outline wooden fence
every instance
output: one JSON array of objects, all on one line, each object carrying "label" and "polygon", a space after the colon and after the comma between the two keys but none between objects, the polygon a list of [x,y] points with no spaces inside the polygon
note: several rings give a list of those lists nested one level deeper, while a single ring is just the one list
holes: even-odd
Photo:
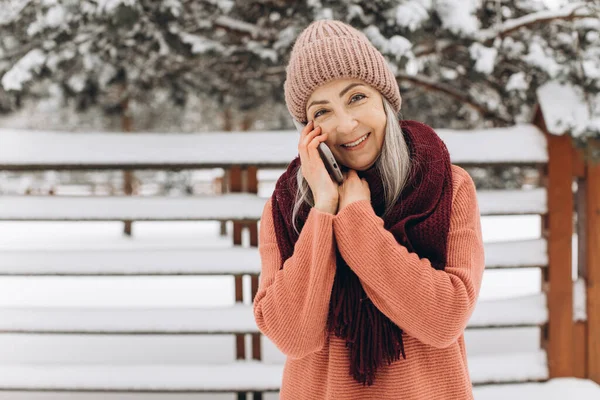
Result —
[{"label": "wooden fence", "polygon": [[[0,275],[10,276],[55,276],[234,275],[236,306],[216,308],[147,309],[83,308],[72,307],[34,309],[0,308],[0,333],[27,334],[111,335],[132,334],[219,334],[236,336],[236,360],[227,365],[125,365],[110,366],[49,364],[42,365],[0,364],[0,390],[35,391],[195,392],[235,392],[240,400],[252,392],[254,399],[262,398],[262,393],[279,391],[283,365],[262,362],[261,336],[256,327],[250,303],[258,287],[260,264],[258,250],[258,224],[266,198],[258,196],[259,170],[284,168],[297,154],[297,135],[296,131],[193,134],[85,134],[13,131],[0,131],[3,145],[0,151],[0,170],[24,171],[45,170],[116,170],[224,168],[225,192],[207,196],[169,197],[126,196],[0,196],[0,221],[232,221],[232,247],[190,251],[135,250],[115,252],[91,251],[83,264],[73,250],[46,253],[8,250],[0,254]],[[468,357],[473,384],[543,381],[553,377],[567,376],[588,377],[600,383],[600,167],[584,161],[567,138],[547,135],[540,112],[533,124],[474,132],[438,130],[450,151],[453,162],[465,168],[492,166],[507,168],[516,166],[537,168],[542,177],[542,187],[514,190],[477,190],[481,215],[541,215],[543,223],[542,238],[485,244],[486,269],[541,268],[544,279],[542,294],[478,303],[467,329],[503,329],[517,327],[540,327],[543,348],[531,353],[485,355]],[[584,244],[579,247],[579,277],[587,290],[574,289],[572,274],[572,237],[575,228]],[[586,315],[581,319],[574,318],[574,298],[586,294]],[[251,299],[244,300],[244,276],[250,276]],[[242,245],[243,230],[249,235],[249,246]],[[249,335],[251,347],[245,346]]]}]

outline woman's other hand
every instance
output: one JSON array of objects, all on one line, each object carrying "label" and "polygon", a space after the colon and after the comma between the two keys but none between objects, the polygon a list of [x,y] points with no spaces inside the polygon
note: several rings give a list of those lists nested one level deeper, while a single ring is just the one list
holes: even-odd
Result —
[{"label": "woman's other hand", "polygon": [[349,169],[348,171],[343,173],[344,177],[344,182],[338,186],[339,200],[339,206],[338,213],[345,207],[353,202],[363,200],[371,200],[371,195],[368,183],[364,178],[360,178],[354,169]]}]

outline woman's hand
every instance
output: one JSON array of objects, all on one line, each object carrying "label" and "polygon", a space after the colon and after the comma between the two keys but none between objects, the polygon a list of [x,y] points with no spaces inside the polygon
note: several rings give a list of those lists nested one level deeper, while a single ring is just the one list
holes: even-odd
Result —
[{"label": "woman's hand", "polygon": [[365,200],[371,200],[371,195],[368,183],[364,178],[360,178],[355,170],[349,169],[348,171],[343,173],[345,179],[343,183],[338,186],[339,198],[339,206],[338,213],[348,205],[356,201]]},{"label": "woman's hand", "polygon": [[327,133],[321,133],[321,127],[313,128],[313,121],[310,121],[301,132],[298,148],[301,161],[301,166],[302,174],[307,181],[312,191],[315,202],[315,206],[322,211],[328,212],[332,214],[336,214],[338,205],[339,194],[338,193],[338,184],[332,179],[321,158],[317,148],[319,144],[327,139]]}]

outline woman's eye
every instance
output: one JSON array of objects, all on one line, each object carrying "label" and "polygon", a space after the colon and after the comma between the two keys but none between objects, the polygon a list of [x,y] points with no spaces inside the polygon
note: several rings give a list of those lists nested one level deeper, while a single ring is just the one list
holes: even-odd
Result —
[{"label": "woman's eye", "polygon": [[351,102],[360,100],[366,97],[365,95],[361,94],[357,94],[351,97]]},{"label": "woman's eye", "polygon": [[326,111],[324,110],[320,110],[318,111],[314,114],[314,118],[317,118],[323,114],[319,114]]}]

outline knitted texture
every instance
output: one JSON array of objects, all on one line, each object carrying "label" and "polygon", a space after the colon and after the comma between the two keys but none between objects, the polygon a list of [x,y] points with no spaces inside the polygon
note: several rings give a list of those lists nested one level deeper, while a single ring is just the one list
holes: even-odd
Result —
[{"label": "knitted texture", "polygon": [[[397,241],[409,250],[430,261],[433,268],[443,270],[446,262],[446,246],[451,210],[452,183],[450,158],[446,147],[437,134],[427,125],[414,121],[400,121],[411,156],[411,169],[408,180],[393,209],[384,219],[384,226],[393,234]],[[338,255],[336,276],[332,291],[328,321],[328,331],[345,340],[351,362],[350,373],[359,383],[373,385],[377,369],[399,360],[401,355],[406,358],[402,337],[403,331],[378,310],[366,294],[358,278],[342,257]],[[300,167],[300,160],[297,156],[278,181],[274,190],[272,204],[274,224],[281,255],[281,268],[292,255],[298,236],[292,225],[292,213],[296,188],[296,173]],[[359,177],[367,179],[371,194],[371,203],[376,214],[382,216],[385,209],[383,185],[376,166],[372,166],[369,170],[358,172]],[[299,216],[298,226],[302,227],[310,211],[310,206],[304,203]]]},{"label": "knitted texture", "polygon": [[400,112],[401,104],[401,99],[398,85],[394,76],[383,56],[370,42],[364,34],[351,26],[340,21],[332,20],[320,20],[312,23],[298,36],[292,50],[286,72],[286,79],[284,83],[284,91],[287,108],[294,118],[300,122],[307,123],[306,105],[311,94],[319,86],[329,81],[340,78],[355,78],[363,81],[377,89],[390,103],[396,112]]},{"label": "knitted texture", "polygon": [[[261,274],[259,287],[254,302],[254,316],[260,330],[286,357],[280,395],[280,400],[449,400],[473,400],[464,336],[464,330],[475,307],[484,270],[484,251],[475,187],[468,173],[460,167],[452,165],[452,211],[448,236],[447,259],[444,271],[434,269],[428,260],[408,251],[384,226],[384,221],[375,214],[369,200],[354,201],[335,215],[312,208],[294,248],[294,253],[280,270],[281,257],[273,221],[272,198],[268,199],[263,210],[259,233],[259,251],[261,259]],[[407,358],[379,368],[374,385],[364,387],[349,374],[350,360],[344,339],[326,333],[330,300],[336,272],[336,255],[338,251],[356,273],[373,304],[405,331],[404,342]]]}]

